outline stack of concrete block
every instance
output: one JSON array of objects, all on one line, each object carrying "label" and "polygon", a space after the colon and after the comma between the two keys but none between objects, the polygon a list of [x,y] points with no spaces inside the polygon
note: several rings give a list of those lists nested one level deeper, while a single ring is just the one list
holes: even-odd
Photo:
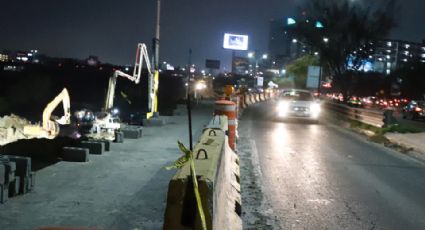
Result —
[{"label": "stack of concrete block", "polygon": [[15,163],[16,165],[15,178],[14,185],[12,182],[12,186],[9,186],[9,192],[10,196],[15,196],[15,195],[28,193],[29,191],[33,190],[35,183],[35,175],[31,170],[31,158],[27,157],[13,156],[9,155],[8,158],[9,156],[10,161]]},{"label": "stack of concrete block", "polygon": [[0,203],[4,203],[7,202],[8,198],[27,193],[34,189],[35,181],[35,173],[31,171],[31,158],[8,155],[0,155]]}]

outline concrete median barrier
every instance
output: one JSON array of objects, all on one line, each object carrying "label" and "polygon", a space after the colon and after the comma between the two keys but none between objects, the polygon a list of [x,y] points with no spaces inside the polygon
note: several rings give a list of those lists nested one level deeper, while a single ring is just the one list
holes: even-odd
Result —
[{"label": "concrete median barrier", "polygon": [[[235,162],[237,157],[229,146],[226,134],[227,126],[227,116],[215,116],[204,131],[198,142],[194,147],[194,153],[196,174],[198,178],[198,185],[207,225],[207,229],[242,229],[242,222],[240,217],[241,211],[240,186],[238,186],[239,169]],[[169,184],[164,222],[164,229],[171,229],[175,230],[184,229],[201,229],[201,223],[200,218],[197,212],[196,202],[190,176],[190,167],[187,163],[184,167],[177,171]]]}]

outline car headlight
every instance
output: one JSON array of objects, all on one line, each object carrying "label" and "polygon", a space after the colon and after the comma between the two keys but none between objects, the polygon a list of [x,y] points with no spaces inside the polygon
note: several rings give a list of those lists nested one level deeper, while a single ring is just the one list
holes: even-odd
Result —
[{"label": "car headlight", "polygon": [[289,109],[289,102],[285,101],[282,101],[278,103],[277,109],[279,116],[284,116],[288,113]]},{"label": "car headlight", "polygon": [[312,103],[310,106],[310,109],[312,116],[316,117],[320,114],[321,110],[320,104],[316,103]]}]

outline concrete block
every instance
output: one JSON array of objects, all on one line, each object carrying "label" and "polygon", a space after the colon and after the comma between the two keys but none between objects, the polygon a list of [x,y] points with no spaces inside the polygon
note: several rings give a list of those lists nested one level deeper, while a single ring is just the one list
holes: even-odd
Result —
[{"label": "concrete block", "polygon": [[9,184],[9,191],[8,193],[9,197],[13,197],[18,195],[19,193],[20,185],[21,181],[21,177],[20,176],[16,176],[14,181],[10,183]]},{"label": "concrete block", "polygon": [[35,184],[35,174],[36,176],[35,172],[31,172],[30,177],[30,181],[28,190],[30,191],[34,190]]},{"label": "concrete block", "polygon": [[138,139],[139,137],[139,132],[138,130],[130,129],[125,129],[121,131],[124,133],[124,138],[129,139]]},{"label": "concrete block", "polygon": [[22,177],[20,178],[19,187],[19,194],[25,194],[29,192],[30,178],[29,176],[25,176],[27,177]]},{"label": "concrete block", "polygon": [[22,177],[29,176],[29,175],[31,171],[31,158],[27,157],[22,157],[18,156],[8,155],[8,159],[9,158],[11,162],[15,162],[16,166],[15,176],[16,175]]},{"label": "concrete block", "polygon": [[123,143],[124,141],[124,133],[122,131],[118,131],[116,132],[115,133],[115,138],[114,142],[119,143]]},{"label": "concrete block", "polygon": [[104,147],[104,143],[100,142],[84,141],[83,140],[80,144],[80,147],[89,149],[89,154],[95,154],[99,155],[103,154],[105,148]]},{"label": "concrete block", "polygon": [[7,202],[8,200],[9,195],[8,188],[9,190],[9,185],[7,184],[0,184],[0,203],[3,204]]},{"label": "concrete block", "polygon": [[8,184],[13,181],[14,181],[16,168],[16,163],[14,162],[10,162],[2,161],[0,164],[4,165],[5,167],[5,183],[3,184]]},{"label": "concrete block", "polygon": [[0,184],[5,184],[6,174],[6,169],[5,165],[1,164],[0,165]]},{"label": "concrete block", "polygon": [[149,119],[144,119],[143,121],[143,125],[147,127],[153,127],[162,126],[168,123],[168,117],[153,117]]},{"label": "concrete block", "polygon": [[88,162],[89,160],[89,149],[85,148],[71,147],[63,147],[62,158],[64,161],[79,162]]},{"label": "concrete block", "polygon": [[97,142],[104,143],[104,150],[106,151],[110,151],[110,141],[106,140],[95,140],[92,142]]},{"label": "concrete block", "polygon": [[9,183],[15,180],[16,164],[15,162],[8,162],[10,163],[6,164],[6,183]]}]

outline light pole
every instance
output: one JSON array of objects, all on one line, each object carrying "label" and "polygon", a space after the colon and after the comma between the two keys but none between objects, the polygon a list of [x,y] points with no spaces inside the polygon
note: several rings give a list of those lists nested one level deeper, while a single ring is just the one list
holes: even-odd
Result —
[{"label": "light pole", "polygon": [[[247,58],[254,59],[255,63],[255,76],[259,75],[258,74],[259,60],[259,58],[257,58],[257,54],[258,52],[256,51],[254,52],[249,52],[247,56],[249,57]],[[261,57],[262,60],[264,60],[268,59],[268,54],[263,54]]]},{"label": "light pole", "polygon": [[[320,99],[321,90],[321,86],[322,74],[323,70],[322,72],[323,65],[322,60],[323,50],[325,49],[322,49],[320,53],[319,60],[320,67],[319,74],[318,91],[318,96]],[[326,48],[329,41],[329,38],[325,37],[323,37],[323,43],[324,41]]]}]

